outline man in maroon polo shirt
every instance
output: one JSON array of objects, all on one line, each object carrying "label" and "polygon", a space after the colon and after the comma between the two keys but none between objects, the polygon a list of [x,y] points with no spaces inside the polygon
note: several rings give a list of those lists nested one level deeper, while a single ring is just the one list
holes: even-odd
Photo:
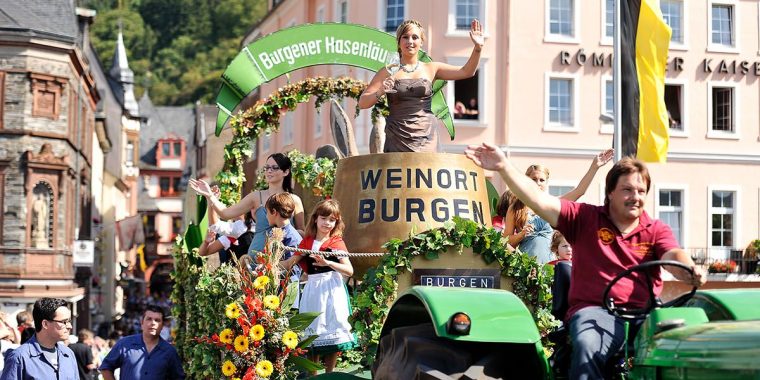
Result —
[{"label": "man in maroon polo shirt", "polygon": [[[603,290],[618,273],[630,267],[651,260],[676,260],[694,269],[695,276],[691,276],[684,270],[672,269],[673,275],[680,280],[698,286],[704,284],[706,277],[703,268],[695,266],[689,255],[679,247],[669,227],[663,222],[650,218],[644,210],[645,199],[650,187],[650,178],[646,166],[638,160],[625,158],[616,163],[606,177],[604,207],[562,200],[542,191],[507,160],[503,152],[495,146],[485,143],[480,146],[470,146],[464,153],[483,169],[498,171],[512,192],[531,209],[562,233],[574,247],[573,268],[569,299],[569,309],[565,319],[570,331],[573,347],[570,375],[572,379],[603,379],[603,369],[607,360],[621,348],[624,341],[624,322],[608,313],[601,307]],[[644,306],[649,298],[645,277],[632,277],[620,281],[611,294],[617,304],[638,308]],[[657,273],[653,280],[655,296],[662,291],[662,281]]]}]

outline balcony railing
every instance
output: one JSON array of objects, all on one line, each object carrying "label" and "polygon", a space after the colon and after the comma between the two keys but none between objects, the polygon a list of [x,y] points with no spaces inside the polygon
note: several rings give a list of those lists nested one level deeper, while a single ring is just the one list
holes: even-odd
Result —
[{"label": "balcony railing", "polygon": [[760,258],[747,256],[742,250],[719,249],[713,248],[689,248],[685,249],[690,255],[696,264],[705,266],[706,268],[715,263],[727,263],[732,260],[736,265],[736,273],[741,274],[757,274],[758,263]]},{"label": "balcony railing", "polygon": [[74,272],[72,252],[67,250],[33,249],[35,248],[14,248],[0,247],[0,278],[27,279],[74,279]]}]

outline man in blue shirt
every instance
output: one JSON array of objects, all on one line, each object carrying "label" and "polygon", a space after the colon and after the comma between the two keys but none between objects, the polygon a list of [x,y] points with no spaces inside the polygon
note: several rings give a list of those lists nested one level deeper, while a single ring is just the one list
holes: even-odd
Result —
[{"label": "man in blue shirt", "polygon": [[68,341],[71,327],[71,313],[64,299],[42,298],[35,302],[32,315],[34,320],[36,335],[23,344],[6,355],[5,364],[0,380],[33,379],[79,380],[79,374],[75,357],[73,352],[60,341]]},{"label": "man in blue shirt", "polygon": [[185,374],[182,368],[180,359],[175,348],[159,336],[166,316],[162,307],[155,305],[148,305],[141,321],[142,333],[125,337],[119,340],[103,361],[100,367],[101,372],[105,380],[114,380],[114,370],[120,368],[120,380],[161,380],[168,379],[172,380],[185,379]]}]

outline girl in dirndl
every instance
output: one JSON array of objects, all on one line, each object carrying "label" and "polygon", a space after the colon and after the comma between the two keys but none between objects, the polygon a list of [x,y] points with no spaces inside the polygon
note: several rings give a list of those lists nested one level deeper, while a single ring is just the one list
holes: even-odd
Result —
[{"label": "girl in dirndl", "polygon": [[[339,353],[354,348],[356,341],[348,321],[351,310],[347,289],[342,277],[354,274],[352,265],[347,257],[296,254],[281,264],[288,269],[298,263],[309,276],[301,297],[299,312],[319,312],[320,314],[305,331],[306,335],[319,335],[309,348],[316,362],[324,358],[325,372],[333,372]],[[344,224],[341,218],[338,202],[329,198],[318,203],[312,212],[306,227],[305,236],[298,248],[317,251],[347,251],[342,235]]]}]

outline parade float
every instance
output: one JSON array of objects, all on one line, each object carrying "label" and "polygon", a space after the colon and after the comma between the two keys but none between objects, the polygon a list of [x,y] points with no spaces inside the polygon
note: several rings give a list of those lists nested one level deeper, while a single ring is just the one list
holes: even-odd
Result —
[{"label": "parade float", "polygon": [[[336,161],[290,151],[293,176],[303,191],[318,197],[333,197],[339,201],[348,227],[344,235],[355,270],[351,322],[360,346],[356,351],[344,353],[344,360],[371,367],[374,378],[553,378],[543,338],[558,324],[549,313],[551,270],[522,253],[510,250],[500,232],[490,227],[493,194],[489,196],[484,172],[461,155],[425,153],[397,153],[351,156]],[[223,378],[295,378],[300,371],[317,368],[303,356],[310,340],[300,332],[311,320],[290,310],[292,289],[278,287],[272,259],[281,256],[283,248],[271,243],[257,259],[264,269],[249,273],[241,266],[225,265],[211,271],[196,252],[203,235],[205,205],[201,202],[194,222],[175,246],[175,289],[173,293],[176,343],[190,379]],[[235,135],[225,150],[226,165],[216,178],[222,190],[222,200],[229,204],[238,200],[244,180],[243,164],[251,153],[250,141],[278,130],[280,115],[313,98],[317,107],[332,98],[358,98],[367,84],[350,78],[311,78],[282,87],[247,110],[232,114],[244,97],[258,86],[292,70],[318,64],[345,64],[376,71],[384,65],[383,52],[395,51],[395,38],[385,33],[358,25],[323,24],[292,27],[262,38],[244,48],[227,69],[217,101],[220,109],[217,132],[228,122]],[[631,378],[683,378],[681,374],[732,376],[722,372],[728,368],[740,378],[760,378],[760,367],[746,354],[759,352],[756,343],[760,337],[760,293],[692,292],[674,304],[663,305],[653,298],[651,307],[628,317],[648,319],[635,341],[635,361],[620,372],[630,371]],[[432,109],[454,137],[450,115],[442,94],[435,94]],[[381,120],[386,105],[380,102],[372,111],[373,120]],[[737,306],[741,297],[748,297],[754,306]],[[710,311],[715,304],[723,305],[725,314]],[[711,344],[699,350],[693,339]],[[719,352],[731,352],[736,360],[729,360]],[[320,375],[325,378],[348,376],[337,373]],[[613,313],[629,312],[608,304]],[[433,89],[439,92],[443,83],[435,83]],[[421,51],[421,60],[430,59]]]}]

